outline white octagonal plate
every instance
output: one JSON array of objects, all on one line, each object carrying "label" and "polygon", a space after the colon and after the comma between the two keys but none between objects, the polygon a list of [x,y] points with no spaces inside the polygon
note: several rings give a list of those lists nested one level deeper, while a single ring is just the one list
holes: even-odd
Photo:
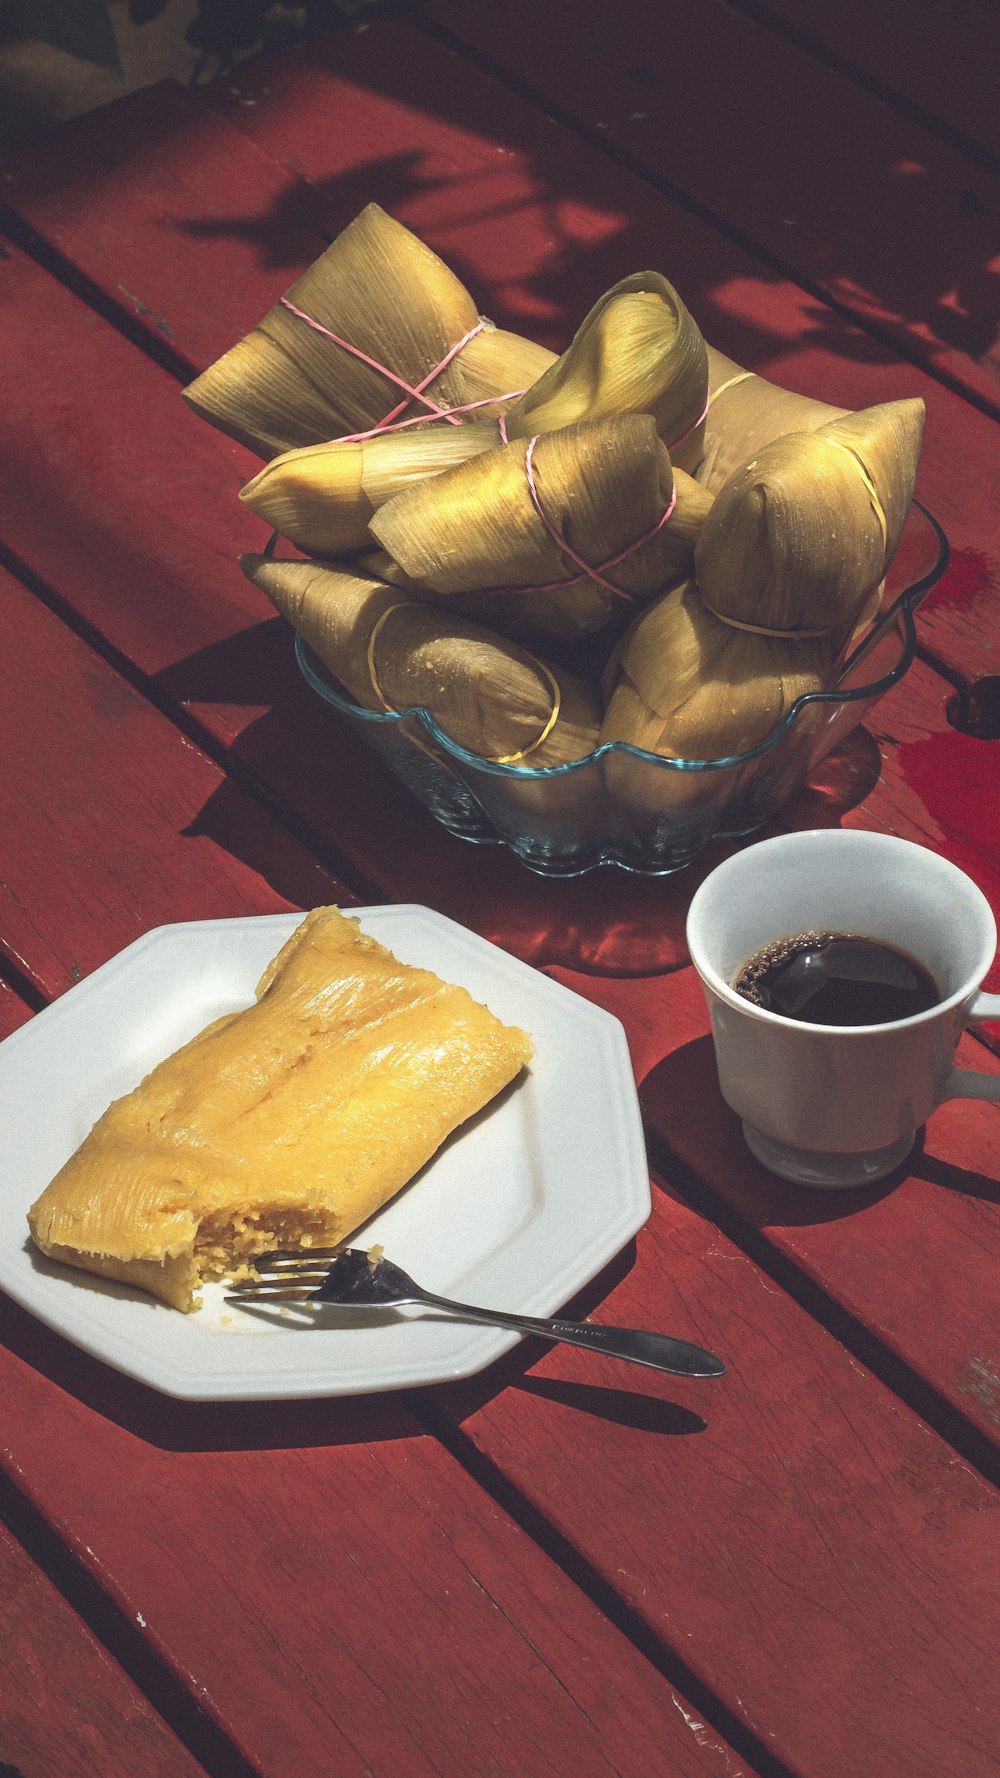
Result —
[{"label": "white octagonal plate", "polygon": [[[409,1311],[337,1311],[264,1317],[223,1303],[223,1286],[208,1286],[198,1310],[186,1316],[136,1291],[44,1260],[27,1237],[26,1211],[113,1098],[131,1089],[156,1063],[218,1016],[251,1003],[258,978],[303,916],[292,914],[169,925],[150,931],[0,1045],[0,1286],[38,1318],[95,1357],[165,1393],[188,1400],[258,1400],[354,1394],[448,1381],[474,1374],[515,1344],[518,1336]],[[429,1288],[473,1303],[552,1316],[623,1247],[650,1215],[650,1188],[638,1102],[624,1032],[617,1019],[452,921],[424,907],[400,905],[351,910],[364,929],[404,960],[464,986],[503,1020],[528,1030],[537,1051],[529,1070],[489,1108],[452,1137],[414,1182],[366,1225],[359,1244],[383,1243],[387,1254]]]}]

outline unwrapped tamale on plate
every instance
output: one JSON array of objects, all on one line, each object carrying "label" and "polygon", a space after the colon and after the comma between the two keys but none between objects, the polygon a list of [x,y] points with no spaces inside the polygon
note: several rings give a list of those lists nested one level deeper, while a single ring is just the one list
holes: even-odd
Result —
[{"label": "unwrapped tamale on plate", "polygon": [[263,975],[253,1007],[221,1018],[163,1062],[133,1091],[113,1103],[32,1207],[28,1221],[36,1244],[49,1258],[141,1288],[181,1311],[196,1307],[195,1293],[206,1279],[236,1275],[267,1249],[336,1245],[414,1177],[450,1133],[495,1097],[530,1060],[533,1045],[525,1032],[504,1025],[466,991],[399,960],[336,908],[319,908],[308,914]]}]

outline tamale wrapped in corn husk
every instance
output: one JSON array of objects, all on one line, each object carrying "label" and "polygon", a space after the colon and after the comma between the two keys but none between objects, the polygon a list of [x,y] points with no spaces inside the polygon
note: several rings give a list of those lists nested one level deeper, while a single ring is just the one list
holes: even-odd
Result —
[{"label": "tamale wrapped in corn husk", "polygon": [[822,689],[827,679],[831,651],[829,640],[813,637],[801,640],[761,635],[734,629],[708,612],[693,579],[669,590],[635,620],[616,653],[613,682],[600,735],[601,742],[621,740],[668,757],[701,760],[733,756],[759,744],[803,692]]},{"label": "tamale wrapped in corn husk", "polygon": [[897,546],[912,500],[923,428],[924,404],[919,400],[902,400],[874,406],[830,421],[816,431],[791,433],[764,446],[736,471],[716,497],[695,549],[696,581],[706,604],[718,617],[778,631],[840,631],[843,641],[881,580]]},{"label": "tamale wrapped in corn husk", "polygon": [[596,690],[574,675],[456,615],[400,595],[399,590],[336,565],[245,556],[240,561],[244,572],[288,619],[346,691],[362,708],[379,711],[426,707],[452,739],[478,756],[498,762],[551,766],[582,757],[594,748],[601,711]]},{"label": "tamale wrapped in corn husk", "polygon": [[373,535],[410,580],[459,608],[508,628],[513,625],[570,639],[595,632],[691,569],[695,544],[711,505],[711,496],[680,469],[675,471],[650,415],[632,413],[586,422],[538,436],[530,453],[525,440],[513,441],[408,489],[382,506],[370,524]]},{"label": "tamale wrapped in corn husk", "polygon": [[849,411],[785,388],[757,376],[708,344],[710,395],[704,431],[704,453],[696,472],[698,481],[715,493],[756,450],[790,432],[813,431]]},{"label": "tamale wrapped in corn husk", "polygon": [[659,273],[641,272],[619,281],[597,301],[577,331],[570,345],[507,412],[505,424],[509,439],[526,437],[613,414],[650,413],[675,465],[692,472],[701,459],[708,386],[708,362],[705,344],[698,327],[673,287]]},{"label": "tamale wrapped in corn husk", "polygon": [[[638,617],[618,649],[605,691],[608,699],[600,740],[623,740],[678,759],[729,758],[761,743],[800,695],[832,684],[842,647],[891,560],[912,496],[923,418],[921,401],[882,404],[831,422],[816,433],[794,433],[763,448],[734,474],[714,502],[695,550],[696,580],[673,590]],[[678,781],[678,796],[695,780]]]},{"label": "tamale wrapped in corn husk", "polygon": [[495,424],[483,423],[458,426],[437,423],[402,431],[379,434],[360,442],[335,441],[301,447],[272,459],[239,493],[242,501],[277,532],[308,554],[330,558],[373,546],[368,526],[377,508],[407,486],[496,447],[498,435]]},{"label": "tamale wrapped in corn husk", "polygon": [[[398,419],[410,419],[433,410],[374,366],[382,366],[411,390],[426,383],[425,395],[438,409],[447,409],[489,399],[477,417],[494,417],[511,403],[492,399],[524,391],[552,361],[552,354],[533,342],[485,323],[437,375],[430,375],[481,321],[471,295],[443,262],[410,231],[371,203],[294,283],[257,326],[189,385],[184,398],[204,418],[266,458],[299,447],[378,427],[399,407]],[[328,337],[331,332],[355,351]]]}]

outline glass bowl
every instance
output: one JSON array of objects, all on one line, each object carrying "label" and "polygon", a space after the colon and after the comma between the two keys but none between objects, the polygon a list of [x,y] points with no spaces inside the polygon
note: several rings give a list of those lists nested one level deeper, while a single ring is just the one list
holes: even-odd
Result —
[{"label": "glass bowl", "polygon": [[395,713],[372,712],[354,703],[298,635],[295,641],[297,661],[308,683],[329,705],[361,732],[373,750],[453,835],[476,844],[505,845],[531,870],[547,876],[575,876],[609,863],[639,874],[666,875],[684,868],[711,840],[746,836],[769,821],[785,800],[910,667],[916,647],[914,611],[947,568],[949,549],[944,532],[928,510],[915,500],[887,576],[882,610],[875,625],[846,659],[834,689],[802,695],[765,740],[746,753],[713,760],[668,759],[623,742],[608,743],[576,762],[545,768],[495,763],[473,754],[451,739],[423,706]]}]

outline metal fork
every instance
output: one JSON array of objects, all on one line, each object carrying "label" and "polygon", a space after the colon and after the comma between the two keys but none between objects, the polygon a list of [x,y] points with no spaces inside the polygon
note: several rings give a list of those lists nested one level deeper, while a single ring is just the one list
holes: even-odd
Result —
[{"label": "metal fork", "polygon": [[253,1264],[259,1280],[232,1287],[225,1300],[241,1306],[279,1304],[283,1302],[327,1303],[355,1307],[381,1307],[418,1304],[451,1316],[571,1344],[667,1372],[699,1378],[722,1376],[726,1367],[714,1354],[693,1344],[657,1332],[557,1319],[542,1319],[471,1305],[446,1298],[420,1287],[398,1265],[360,1249],[316,1249],[294,1253],[278,1251],[262,1255]]}]

